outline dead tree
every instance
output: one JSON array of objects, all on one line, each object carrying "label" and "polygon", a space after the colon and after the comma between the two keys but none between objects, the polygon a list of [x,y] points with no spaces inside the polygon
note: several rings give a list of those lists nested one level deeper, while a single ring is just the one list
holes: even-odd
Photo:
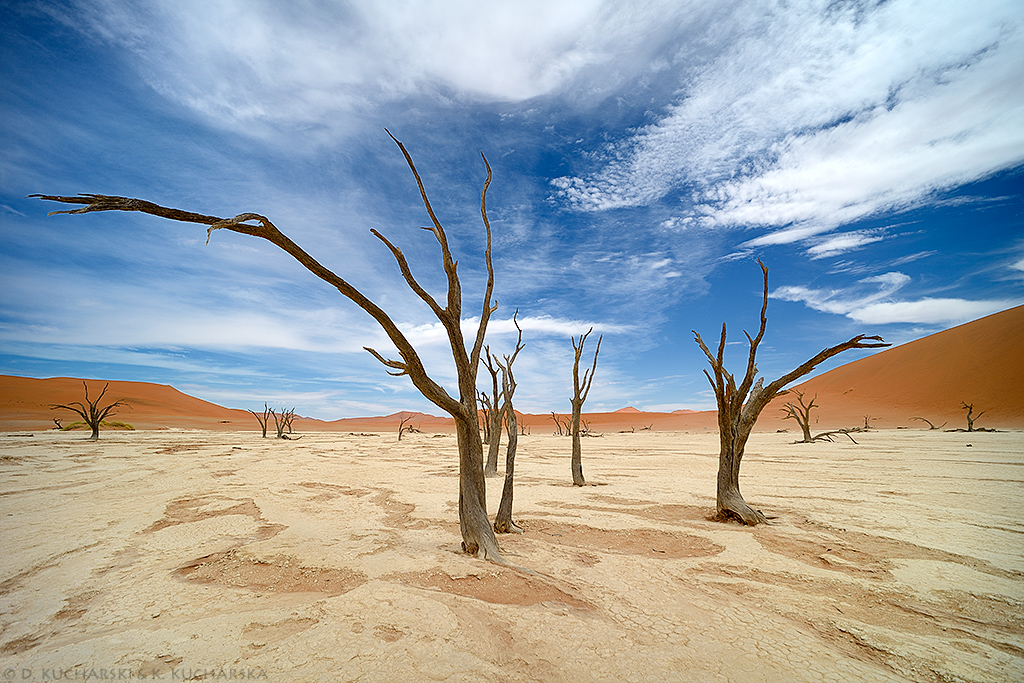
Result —
[{"label": "dead tree", "polygon": [[739,485],[739,472],[746,442],[759,414],[786,385],[807,374],[824,361],[846,350],[861,348],[878,348],[888,346],[881,337],[859,335],[843,343],[823,350],[796,369],[765,386],[762,378],[757,378],[756,351],[764,335],[767,321],[766,312],[768,301],[768,268],[758,260],[763,274],[763,300],[758,334],[753,338],[745,332],[749,345],[748,363],[743,378],[737,387],[734,376],[725,369],[726,327],[723,323],[718,353],[713,355],[699,334],[694,330],[695,340],[705,354],[714,374],[704,371],[716,394],[720,440],[719,467],[717,481],[717,510],[720,518],[736,517],[745,524],[754,525],[768,521],[761,512],[750,507],[741,496]]},{"label": "dead tree", "polygon": [[502,424],[504,412],[503,403],[499,387],[499,369],[492,362],[489,349],[485,349],[481,362],[491,377],[493,390],[491,395],[493,399],[489,410],[485,410],[485,420],[488,424],[487,429],[489,434],[487,458],[484,467],[484,477],[497,477],[497,461],[501,438]]},{"label": "dead tree", "polygon": [[924,422],[929,425],[929,430],[939,430],[943,428],[948,422],[944,422],[941,426],[936,426],[930,421],[925,418],[921,417],[912,417],[911,420],[919,420]]},{"label": "dead tree", "polygon": [[292,424],[296,416],[294,407],[291,409],[281,409],[281,413],[279,414],[270,408],[270,415],[273,417],[277,434],[277,438],[288,440],[294,438],[288,435],[293,434]]},{"label": "dead tree", "polygon": [[482,443],[488,446],[490,439],[490,413],[492,409],[492,405],[490,397],[484,392],[479,392],[480,415],[480,426],[483,432]]},{"label": "dead tree", "polygon": [[85,403],[77,401],[66,404],[55,404],[50,406],[51,410],[64,409],[72,411],[78,414],[92,431],[89,440],[98,440],[100,427],[103,422],[108,416],[112,415],[115,408],[122,406],[131,407],[121,399],[103,407],[98,406],[109,386],[109,382],[105,385],[99,396],[94,400],[89,400],[89,392],[87,383],[83,380],[83,385],[85,389]]},{"label": "dead tree", "polygon": [[400,415],[400,422],[398,430],[398,441],[401,441],[402,437],[404,433],[412,433],[415,428],[411,425],[407,424],[413,419],[413,415],[411,414],[402,418]]},{"label": "dead tree", "polygon": [[600,345],[604,335],[599,336],[593,359],[592,367],[589,371],[585,370],[581,381],[579,370],[579,364],[586,339],[593,330],[591,327],[585,334],[581,335],[578,344],[574,336],[570,338],[574,349],[573,384],[574,394],[571,400],[572,412],[571,425],[572,447],[571,471],[574,486],[582,486],[586,485],[581,462],[581,445],[580,441],[581,431],[580,417],[582,407],[589,393],[595,374]]},{"label": "dead tree", "polygon": [[797,398],[798,405],[794,405],[793,402],[787,402],[783,410],[786,414],[783,419],[792,419],[796,420],[802,431],[803,437],[802,441],[797,443],[810,443],[814,441],[811,435],[809,427],[809,415],[812,408],[817,407],[815,403],[817,395],[812,398],[809,404],[805,404],[803,398],[805,393],[794,390],[787,393],[793,393]]},{"label": "dead tree", "polygon": [[493,525],[496,532],[503,533],[522,533],[522,529],[512,521],[512,512],[514,481],[514,464],[518,440],[517,419],[513,405],[513,398],[516,386],[513,370],[513,364],[520,351],[525,347],[522,341],[522,331],[517,322],[518,308],[512,319],[518,331],[518,337],[514,352],[510,355],[504,355],[504,362],[493,356],[494,363],[500,369],[502,392],[502,411],[507,431],[508,442],[506,452],[505,477],[500,501]]},{"label": "dead tree", "polygon": [[371,233],[383,242],[396,260],[403,278],[417,296],[427,304],[446,330],[458,379],[458,398],[454,397],[428,375],[415,348],[386,312],[352,285],[321,264],[285,235],[266,217],[253,213],[243,213],[227,219],[168,208],[137,199],[93,194],[74,196],[32,195],[42,199],[86,206],[62,213],[84,213],[96,211],[138,211],[177,221],[208,225],[208,238],[213,231],[221,229],[266,239],[289,254],[314,275],[335,288],[373,318],[383,329],[397,349],[402,360],[387,359],[371,348],[365,349],[397,376],[407,375],[414,385],[427,399],[452,416],[455,422],[459,447],[459,518],[464,552],[502,562],[500,550],[486,511],[486,491],[483,473],[482,443],[477,421],[476,390],[477,369],[489,318],[496,308],[492,303],[494,276],[491,255],[491,232],[486,210],[486,192],[491,180],[491,170],[485,156],[481,154],[487,173],[481,194],[480,211],[486,235],[485,259],[487,276],[478,326],[471,348],[467,350],[462,328],[462,293],[456,262],[452,257],[447,236],[429,201],[417,169],[405,146],[385,129],[401,151],[416,181],[424,207],[433,227],[427,227],[439,244],[443,269],[447,277],[447,299],[444,307],[416,280],[402,251],[377,231]]},{"label": "dead tree", "polygon": [[847,436],[854,444],[858,444],[851,435],[852,432],[858,432],[867,431],[860,427],[855,427],[853,428],[846,428],[819,433],[813,437],[812,441],[824,440],[834,443],[833,436],[841,434]]},{"label": "dead tree", "polygon": [[562,422],[555,413],[554,411],[551,411],[551,419],[555,421],[555,427],[558,431],[558,436],[563,436],[564,432],[562,429]]},{"label": "dead tree", "polygon": [[265,401],[265,408],[262,414],[256,413],[255,411],[249,410],[250,413],[254,415],[261,427],[262,433],[262,437],[266,438],[267,434],[268,424],[272,410],[269,408],[267,403]]},{"label": "dead tree", "polygon": [[63,428],[61,422],[62,422],[62,418],[55,418],[57,417],[53,418],[52,419],[55,425],[54,429],[57,430],[62,430]]},{"label": "dead tree", "polygon": [[976,429],[974,425],[975,421],[988,411],[983,411],[972,417],[973,409],[973,403],[969,404],[962,400],[962,408],[968,411],[966,417],[968,426],[967,428],[967,432],[981,431]]}]

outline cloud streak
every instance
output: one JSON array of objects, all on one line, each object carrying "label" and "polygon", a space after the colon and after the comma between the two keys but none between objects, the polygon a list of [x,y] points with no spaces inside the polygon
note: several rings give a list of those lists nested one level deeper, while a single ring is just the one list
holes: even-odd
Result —
[{"label": "cloud streak", "polygon": [[1012,300],[970,300],[959,298],[935,298],[925,297],[914,300],[892,300],[894,295],[912,280],[902,272],[890,272],[882,275],[860,279],[855,287],[843,290],[827,290],[796,286],[782,286],[771,293],[771,297],[782,301],[802,302],[812,309],[845,316],[860,323],[875,324],[911,323],[926,324],[961,323],[1004,310],[1020,303]]},{"label": "cloud streak", "polygon": [[1024,23],[1016,3],[992,1],[974,5],[896,1],[867,7],[863,4],[807,3],[729,13],[714,58],[681,83],[680,98],[658,122],[609,147],[598,158],[599,169],[590,175],[561,177],[552,182],[559,198],[579,211],[599,211],[652,204],[677,191],[689,196],[677,220],[713,227],[762,227],[771,231],[748,242],[752,246],[780,245],[807,239],[881,212],[908,209],[934,199],[937,193],[1020,164],[1024,157],[1024,90],[1016,85],[1024,55]]}]

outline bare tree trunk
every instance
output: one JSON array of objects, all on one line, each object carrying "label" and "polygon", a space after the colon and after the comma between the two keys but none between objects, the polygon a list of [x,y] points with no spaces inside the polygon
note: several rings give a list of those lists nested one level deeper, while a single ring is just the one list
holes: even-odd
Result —
[{"label": "bare tree trunk", "polygon": [[265,409],[262,414],[256,413],[255,411],[249,410],[249,411],[258,421],[260,425],[262,433],[262,438],[266,438],[267,434],[268,424],[270,418],[271,412],[267,403],[265,401]]},{"label": "bare tree trunk", "polygon": [[572,447],[571,472],[574,486],[585,486],[586,482],[583,475],[581,459],[580,424],[582,407],[589,393],[595,373],[600,346],[603,335],[599,336],[594,355],[592,368],[588,371],[585,370],[581,381],[579,373],[579,365],[585,341],[594,328],[581,336],[578,345],[574,337],[571,339],[574,350],[573,383],[574,394],[571,400],[572,412],[571,425]]},{"label": "bare tree trunk", "polygon": [[507,419],[508,443],[506,451],[506,458],[505,475],[500,503],[495,517],[494,530],[500,533],[522,533],[522,529],[512,521],[512,510],[514,487],[514,464],[517,447],[517,420],[514,410],[509,409]]},{"label": "bare tree trunk", "polygon": [[489,444],[490,436],[490,419],[491,403],[486,393],[480,391],[479,395],[480,411],[482,415],[480,418],[480,427],[483,433],[482,441],[485,445]]},{"label": "bare tree trunk", "polygon": [[473,418],[455,416],[457,438],[459,449],[460,472],[459,477],[459,516],[463,550],[482,559],[501,559],[500,550],[486,511],[486,488],[483,473],[483,453],[482,442],[475,417],[476,413],[474,404]]},{"label": "bare tree trunk", "polygon": [[489,426],[488,430],[490,437],[488,441],[488,451],[484,471],[484,477],[497,477],[497,462],[501,439],[503,408],[498,385],[498,369],[492,364],[489,350],[483,354],[481,361],[491,376],[493,389],[490,410],[487,414],[489,421]]},{"label": "bare tree trunk", "polygon": [[513,370],[513,364],[518,354],[524,347],[522,340],[522,331],[517,322],[518,308],[513,320],[519,333],[514,353],[504,356],[504,364],[495,357],[493,358],[500,369],[502,377],[502,410],[507,429],[508,443],[506,453],[506,463],[502,494],[498,510],[495,517],[494,530],[500,533],[522,533],[522,529],[512,521],[512,509],[514,489],[514,464],[518,440],[518,427],[513,401],[516,385]]},{"label": "bare tree trunk", "polygon": [[571,471],[573,484],[576,486],[585,486],[586,482],[583,474],[581,458],[580,414],[582,403],[578,404],[573,401],[572,410],[571,435],[572,441]]},{"label": "bare tree trunk", "polygon": [[877,348],[889,346],[880,337],[859,335],[841,344],[825,349],[793,371],[763,387],[763,378],[757,378],[756,352],[766,330],[768,295],[768,268],[758,260],[763,274],[763,297],[758,334],[753,338],[746,333],[749,344],[748,362],[745,374],[739,386],[735,382],[735,377],[724,368],[724,353],[726,345],[726,327],[723,323],[717,354],[712,354],[700,335],[694,331],[695,340],[705,354],[715,376],[704,371],[716,394],[720,435],[720,451],[716,507],[720,518],[736,517],[749,526],[767,522],[766,516],[746,503],[740,491],[739,473],[746,442],[759,415],[769,402],[782,391],[785,386],[809,373],[822,362],[846,350],[857,348]]}]

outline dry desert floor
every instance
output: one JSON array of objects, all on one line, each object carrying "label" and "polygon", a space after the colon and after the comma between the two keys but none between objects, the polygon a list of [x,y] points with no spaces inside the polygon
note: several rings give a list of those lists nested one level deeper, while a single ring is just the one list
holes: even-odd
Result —
[{"label": "dry desert floor", "polygon": [[[858,442],[792,444],[793,434],[755,434],[748,447],[741,480],[747,499],[773,518],[773,525],[751,528],[711,521],[718,439],[714,433],[606,434],[583,442],[587,488],[569,485],[569,439],[543,433],[519,438],[514,516],[526,533],[500,538],[511,569],[459,553],[456,444],[453,435],[355,435],[314,432],[294,441],[263,439],[255,432],[162,431],[105,432],[97,443],[78,433],[0,434],[0,677],[5,680],[509,681],[1024,681],[1024,488],[1024,432],[950,433],[922,430],[886,430],[854,435]],[[496,509],[502,479],[489,480],[489,507]]]}]

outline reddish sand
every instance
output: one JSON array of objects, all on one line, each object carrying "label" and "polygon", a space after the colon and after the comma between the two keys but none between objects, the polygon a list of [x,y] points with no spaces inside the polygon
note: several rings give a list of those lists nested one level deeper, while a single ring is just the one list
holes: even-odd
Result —
[{"label": "reddish sand", "polygon": [[[796,386],[809,399],[817,394],[814,431],[862,425],[868,415],[873,427],[928,427],[913,417],[921,417],[948,428],[967,426],[961,401],[975,404],[975,413],[985,411],[976,426],[996,428],[1024,428],[1024,305],[893,348],[835,369]],[[246,411],[229,409],[184,394],[169,386],[137,382],[111,381],[105,399],[126,401],[132,408],[119,409],[112,418],[140,428],[194,428],[224,430],[256,430],[256,420]],[[0,431],[37,430],[53,427],[53,417],[60,417],[65,425],[77,420],[72,412],[51,410],[49,405],[83,400],[82,380],[69,378],[38,379],[0,375]],[[596,432],[715,430],[716,412],[677,411],[670,413],[648,413],[629,407],[610,413],[586,413],[583,420]],[[386,416],[325,421],[305,419],[296,420],[297,431],[395,432],[402,418],[412,415],[411,425],[424,432],[453,432],[451,419],[405,412]],[[794,421],[783,421],[781,408],[792,396],[779,397],[763,414],[758,426],[760,430],[798,429]],[[518,419],[527,429],[541,433],[556,429],[551,416],[524,414]],[[97,396],[106,382],[89,379],[90,396]]]}]

